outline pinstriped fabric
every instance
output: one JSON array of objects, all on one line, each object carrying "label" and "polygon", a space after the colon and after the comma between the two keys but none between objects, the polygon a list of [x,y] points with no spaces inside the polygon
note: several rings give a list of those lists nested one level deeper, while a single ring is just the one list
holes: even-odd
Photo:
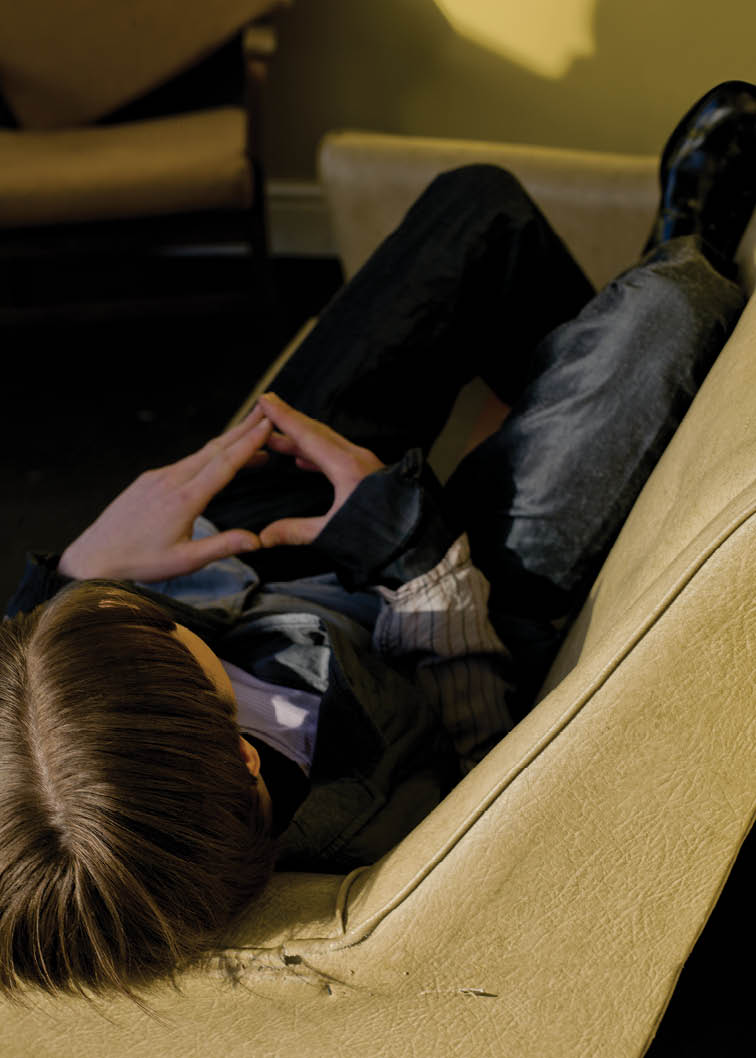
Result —
[{"label": "pinstriped fabric", "polygon": [[472,564],[467,536],[462,534],[433,569],[395,589],[377,588],[385,603],[375,625],[373,636],[375,648],[384,655],[411,657],[416,664],[416,680],[423,693],[438,706],[442,722],[452,739],[465,774],[514,726],[506,701],[510,687],[505,677],[505,668],[509,655],[487,617],[489,583]]}]

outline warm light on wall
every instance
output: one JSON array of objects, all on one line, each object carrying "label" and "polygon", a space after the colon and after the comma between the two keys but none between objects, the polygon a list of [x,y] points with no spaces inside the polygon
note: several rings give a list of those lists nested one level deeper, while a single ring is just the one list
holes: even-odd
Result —
[{"label": "warm light on wall", "polygon": [[597,0],[436,0],[437,4],[455,30],[475,43],[491,49],[545,77],[556,79],[564,75],[577,58],[591,56],[595,53],[594,16]]}]

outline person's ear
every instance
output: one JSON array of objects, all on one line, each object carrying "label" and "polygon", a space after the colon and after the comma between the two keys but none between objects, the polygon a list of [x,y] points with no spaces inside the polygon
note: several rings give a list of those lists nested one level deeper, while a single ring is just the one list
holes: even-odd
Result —
[{"label": "person's ear", "polygon": [[240,754],[250,774],[255,777],[259,777],[260,768],[261,764],[259,754],[255,748],[241,736],[239,737]]}]

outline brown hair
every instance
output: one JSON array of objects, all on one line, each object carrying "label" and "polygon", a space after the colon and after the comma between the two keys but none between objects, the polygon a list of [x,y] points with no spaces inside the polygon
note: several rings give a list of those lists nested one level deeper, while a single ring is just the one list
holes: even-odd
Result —
[{"label": "brown hair", "polygon": [[15,996],[25,982],[52,992],[127,993],[199,960],[216,946],[234,916],[264,886],[272,870],[272,842],[253,779],[241,760],[232,703],[224,699],[188,649],[171,634],[176,625],[155,602],[117,587],[87,583],[71,586],[35,612],[0,624],[0,993]]}]

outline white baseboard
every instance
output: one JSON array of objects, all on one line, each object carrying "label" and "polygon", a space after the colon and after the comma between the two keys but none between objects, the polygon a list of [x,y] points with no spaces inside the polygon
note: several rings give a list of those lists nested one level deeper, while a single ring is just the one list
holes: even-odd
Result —
[{"label": "white baseboard", "polygon": [[296,256],[338,256],[332,233],[328,208],[321,188],[317,181],[300,181],[273,178],[266,185],[270,247],[273,255]]}]

